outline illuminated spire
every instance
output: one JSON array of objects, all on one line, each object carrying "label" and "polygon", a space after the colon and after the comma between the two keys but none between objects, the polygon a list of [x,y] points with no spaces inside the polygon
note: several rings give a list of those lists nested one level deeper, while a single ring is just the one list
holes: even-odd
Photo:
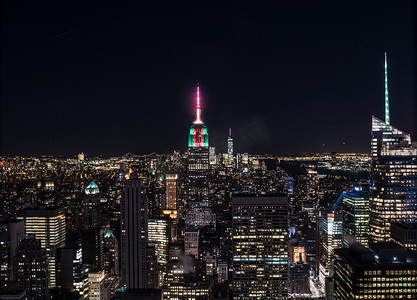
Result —
[{"label": "illuminated spire", "polygon": [[203,123],[201,119],[201,111],[200,100],[199,83],[197,83],[196,103],[196,120],[193,122],[196,124],[201,124]]},{"label": "illuminated spire", "polygon": [[388,125],[390,125],[390,119],[389,106],[388,89],[387,69],[387,54],[385,51],[385,123]]},{"label": "illuminated spire", "polygon": [[232,134],[231,132],[231,128],[229,128],[229,134],[230,138]]}]

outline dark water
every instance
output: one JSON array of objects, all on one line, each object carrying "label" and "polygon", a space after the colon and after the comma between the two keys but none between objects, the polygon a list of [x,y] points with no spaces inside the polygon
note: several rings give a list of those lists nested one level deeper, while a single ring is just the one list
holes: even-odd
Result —
[{"label": "dark water", "polygon": [[281,161],[279,164],[277,160],[271,159],[265,159],[264,161],[266,165],[268,170],[276,170],[277,167],[279,167],[287,172],[289,176],[303,175],[307,174],[306,169],[309,168],[305,165],[310,165],[315,167],[311,167],[312,169],[317,170],[319,174],[333,175],[344,176],[353,178],[357,179],[368,178],[370,173],[366,171],[357,172],[342,170],[332,170],[324,168],[317,168],[317,161]]}]

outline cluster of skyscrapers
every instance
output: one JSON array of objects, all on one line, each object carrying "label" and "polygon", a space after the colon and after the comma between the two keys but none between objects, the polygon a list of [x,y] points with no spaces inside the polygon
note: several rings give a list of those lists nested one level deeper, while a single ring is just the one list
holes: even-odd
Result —
[{"label": "cluster of skyscrapers", "polygon": [[[0,226],[0,299],[202,299],[286,299],[290,298],[343,299],[417,299],[417,146],[412,143],[410,135],[392,126],[389,113],[387,67],[385,62],[385,121],[372,117],[370,178],[356,179],[321,174],[311,165],[305,165],[307,173],[291,177],[281,167],[268,169],[265,162],[247,154],[236,154],[230,128],[227,140],[227,152],[218,154],[209,143],[208,129],[202,120],[202,109],[199,85],[196,92],[195,117],[188,134],[188,148],[184,154],[139,156],[128,155],[117,161],[117,168],[107,162],[100,165],[89,164],[82,153],[75,162],[73,181],[65,181],[67,170],[54,180],[40,181],[36,188],[28,184],[25,189],[38,195],[32,204],[19,205],[16,210],[3,208]],[[50,174],[52,163],[48,163],[45,172]],[[329,157],[329,164],[335,162],[335,156]],[[57,174],[64,168],[58,163]]]}]

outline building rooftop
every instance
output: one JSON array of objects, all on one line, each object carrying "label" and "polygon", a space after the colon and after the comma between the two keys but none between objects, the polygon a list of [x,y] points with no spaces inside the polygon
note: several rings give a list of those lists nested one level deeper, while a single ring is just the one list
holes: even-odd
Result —
[{"label": "building rooftop", "polygon": [[373,268],[384,268],[388,267],[392,268],[411,267],[417,267],[417,254],[409,250],[394,242],[384,242],[370,245],[369,249],[358,243],[353,244],[350,248],[335,249],[335,253],[344,259],[356,269]]}]

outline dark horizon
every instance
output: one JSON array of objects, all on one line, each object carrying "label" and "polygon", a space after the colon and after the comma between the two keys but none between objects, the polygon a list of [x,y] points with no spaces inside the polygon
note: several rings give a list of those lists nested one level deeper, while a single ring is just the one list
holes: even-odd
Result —
[{"label": "dark horizon", "polygon": [[120,156],[129,152],[137,154],[183,152],[187,146],[187,135],[193,119],[193,100],[196,84],[200,82],[203,109],[202,118],[208,129],[210,145],[215,146],[217,152],[225,152],[228,130],[232,127],[236,153],[311,153],[348,152],[369,153],[370,143],[371,115],[384,119],[384,52],[388,51],[388,78],[391,119],[391,125],[409,133],[415,140],[417,132],[416,100],[416,4],[412,1],[395,2],[376,1],[340,3],[303,1],[289,4],[253,5],[246,3],[217,5],[201,4],[181,7],[172,3],[161,5],[134,3],[123,4],[61,3],[2,3],[2,111],[0,155],[23,156],[59,155],[71,157],[82,151],[89,157]]}]

